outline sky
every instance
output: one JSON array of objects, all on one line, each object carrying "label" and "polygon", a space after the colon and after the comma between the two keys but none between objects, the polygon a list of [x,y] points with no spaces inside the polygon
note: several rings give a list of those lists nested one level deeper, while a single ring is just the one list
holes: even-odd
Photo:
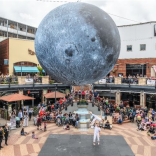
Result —
[{"label": "sky", "polygon": [[[140,23],[152,21],[156,21],[156,0],[79,0],[79,1],[92,4],[97,6],[102,9],[106,12],[112,17],[115,22],[117,26],[122,25],[126,25]],[[78,0],[0,0],[0,17],[6,18],[12,20],[29,25],[36,27],[38,27],[38,26],[46,14],[50,12],[53,9],[63,4],[68,3],[66,2],[59,2],[62,1],[75,2]],[[53,1],[58,1],[56,2]]]}]

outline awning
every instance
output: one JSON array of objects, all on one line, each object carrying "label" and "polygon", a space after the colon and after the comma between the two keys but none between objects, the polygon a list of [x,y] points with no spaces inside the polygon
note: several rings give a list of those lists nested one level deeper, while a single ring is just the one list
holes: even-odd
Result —
[{"label": "awning", "polygon": [[15,71],[16,73],[21,72],[21,69],[24,74],[24,72],[31,73],[38,73],[39,71],[37,67],[29,67],[21,66],[23,67],[19,66],[14,66]]},{"label": "awning", "polygon": [[7,96],[0,97],[0,101],[1,100],[9,102],[17,101],[26,100],[31,100],[36,99],[28,96],[27,96],[19,94],[16,93],[16,94],[7,95]]},{"label": "awning", "polygon": [[65,96],[66,95],[57,91],[55,92],[51,92],[44,95],[46,99],[47,97],[47,99],[50,98],[56,98],[54,97],[59,98],[64,98]]}]

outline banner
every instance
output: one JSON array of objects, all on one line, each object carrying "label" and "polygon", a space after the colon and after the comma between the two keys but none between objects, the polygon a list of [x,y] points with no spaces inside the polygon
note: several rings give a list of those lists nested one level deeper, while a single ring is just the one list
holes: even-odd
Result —
[{"label": "banner", "polygon": [[99,84],[106,84],[106,79],[101,79],[100,81],[99,79]]},{"label": "banner", "polygon": [[147,85],[155,85],[155,80],[147,80]]}]

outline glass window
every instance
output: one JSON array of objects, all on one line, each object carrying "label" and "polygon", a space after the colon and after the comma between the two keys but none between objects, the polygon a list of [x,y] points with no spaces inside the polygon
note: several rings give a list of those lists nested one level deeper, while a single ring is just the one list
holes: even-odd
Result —
[{"label": "glass window", "polygon": [[8,59],[4,59],[4,65],[9,65],[9,60]]},{"label": "glass window", "polygon": [[140,44],[140,51],[145,51],[146,49],[146,44]]},{"label": "glass window", "polygon": [[132,51],[132,45],[127,45],[127,49],[128,53],[130,51]]}]

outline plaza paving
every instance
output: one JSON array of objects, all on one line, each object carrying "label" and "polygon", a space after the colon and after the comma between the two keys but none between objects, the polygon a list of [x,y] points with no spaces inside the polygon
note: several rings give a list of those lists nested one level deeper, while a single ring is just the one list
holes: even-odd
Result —
[{"label": "plaza paving", "polygon": [[[47,131],[45,132],[36,130],[36,126],[34,126],[32,122],[29,125],[29,127],[25,128],[25,131],[30,133],[28,136],[19,136],[21,128],[16,129],[18,130],[13,130],[11,131],[8,143],[10,145],[6,146],[4,144],[4,140],[2,144],[4,148],[0,151],[0,156],[37,156],[39,153],[46,140],[50,134],[60,134],[81,135],[93,135],[93,129],[89,129],[88,131],[83,131],[76,129],[71,126],[71,130],[68,131],[63,129],[63,127],[58,127],[53,123],[49,123],[47,126]],[[156,153],[156,140],[151,140],[149,136],[147,136],[146,132],[136,131],[136,124],[134,123],[125,123],[127,124],[119,125],[113,125],[113,129],[111,130],[106,130],[102,129],[101,134],[104,135],[122,135],[136,156],[154,156]],[[31,132],[35,130],[36,136],[40,139],[36,140],[35,140],[31,138]]]}]

